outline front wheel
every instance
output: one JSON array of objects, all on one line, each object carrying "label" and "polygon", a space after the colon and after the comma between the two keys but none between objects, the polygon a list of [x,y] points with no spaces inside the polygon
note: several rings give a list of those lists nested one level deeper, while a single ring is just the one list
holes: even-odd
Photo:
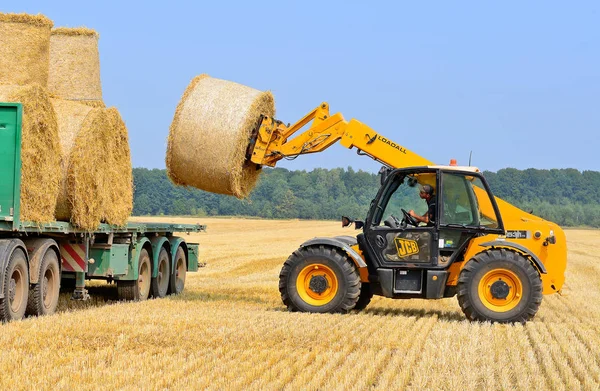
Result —
[{"label": "front wheel", "polygon": [[337,249],[321,245],[315,246],[303,247],[295,251],[284,264],[279,277],[279,288],[283,303],[292,311],[323,313],[349,312],[356,305],[360,292],[360,279],[355,267],[344,253]]},{"label": "front wheel", "polygon": [[464,313],[470,320],[498,322],[502,323],[519,322],[524,323],[534,317],[538,310],[542,300],[542,286],[539,274],[530,262],[520,254],[506,249],[493,249],[478,254],[468,261],[461,273],[458,284],[458,299],[460,306]]}]

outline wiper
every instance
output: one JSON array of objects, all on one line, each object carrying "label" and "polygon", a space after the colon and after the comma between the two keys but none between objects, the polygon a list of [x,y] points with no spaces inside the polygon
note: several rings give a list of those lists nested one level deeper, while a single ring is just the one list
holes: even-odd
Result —
[{"label": "wiper", "polygon": [[453,228],[467,228],[468,226],[464,224],[447,224],[444,226],[448,227]]}]

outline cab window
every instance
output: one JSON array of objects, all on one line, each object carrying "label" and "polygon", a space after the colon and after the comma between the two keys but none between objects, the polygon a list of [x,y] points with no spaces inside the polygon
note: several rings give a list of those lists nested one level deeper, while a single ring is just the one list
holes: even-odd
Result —
[{"label": "cab window", "polygon": [[473,176],[467,176],[463,174],[447,173],[442,173],[443,189],[442,212],[440,223],[443,225],[453,224],[457,225],[493,228],[497,228],[498,224],[495,212],[490,197],[483,184],[480,178]]}]

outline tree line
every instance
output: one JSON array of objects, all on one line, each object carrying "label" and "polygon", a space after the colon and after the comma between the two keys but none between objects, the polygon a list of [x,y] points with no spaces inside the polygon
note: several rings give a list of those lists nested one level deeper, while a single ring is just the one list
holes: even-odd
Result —
[{"label": "tree line", "polygon": [[[257,185],[248,198],[243,200],[228,196],[172,185],[166,174],[166,170],[139,168],[134,168],[134,215],[141,215],[248,216],[267,218],[338,219],[343,215],[363,219],[366,215],[371,201],[375,196],[380,184],[378,175],[360,170],[356,171],[350,168],[302,170],[292,171],[282,168],[264,169]],[[546,170],[532,169],[520,170],[509,168],[496,172],[483,171],[495,195],[527,211],[564,226],[581,226],[600,227],[600,171],[579,171],[575,169],[558,169]]]}]

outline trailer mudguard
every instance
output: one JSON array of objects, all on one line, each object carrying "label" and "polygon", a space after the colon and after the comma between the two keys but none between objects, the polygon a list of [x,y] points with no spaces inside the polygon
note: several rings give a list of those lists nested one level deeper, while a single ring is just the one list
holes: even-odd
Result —
[{"label": "trailer mudguard", "polygon": [[175,264],[176,254],[179,246],[181,245],[184,251],[186,259],[186,268],[187,270],[188,262],[188,250],[187,245],[184,239],[180,237],[171,237],[170,236],[169,241],[171,248],[171,271],[173,271],[175,266]]},{"label": "trailer mudguard", "polygon": [[29,266],[30,284],[37,284],[39,279],[39,274],[41,262],[47,251],[55,251],[59,261],[59,272],[62,268],[62,265],[60,251],[58,245],[55,240],[46,238],[38,238],[34,239],[28,239],[24,241],[29,255]]},{"label": "trailer mudguard", "polygon": [[[144,247],[148,247],[151,251],[151,245],[150,241],[147,237],[143,236],[138,239],[131,252],[130,250],[129,255],[129,262],[126,275],[124,275],[115,277],[115,280],[129,280],[127,281],[136,280],[139,278],[139,259],[141,251]],[[152,258],[152,252],[149,254]]]},{"label": "trailer mudguard", "polygon": [[537,268],[541,274],[547,274],[547,270],[539,258],[525,247],[519,244],[511,242],[500,240],[482,243],[481,242],[480,246],[485,247],[500,247],[511,248],[515,249],[524,254],[530,256],[534,263]]},{"label": "trailer mudguard", "polygon": [[322,245],[331,246],[342,250],[354,261],[355,265],[359,268],[366,268],[367,265],[362,257],[354,250],[350,247],[357,244],[356,238],[351,236],[338,236],[331,238],[317,237],[309,240],[300,245],[300,247],[306,247],[314,245]]},{"label": "trailer mudguard", "polygon": [[[152,273],[152,278],[156,278],[158,275],[158,260],[161,248],[165,246],[167,251],[170,255],[170,244],[168,238],[164,236],[159,236],[151,239],[152,249],[152,260],[153,264]],[[171,262],[172,264],[172,259]]]},{"label": "trailer mudguard", "polygon": [[0,242],[0,298],[4,298],[5,274],[6,268],[8,264],[9,260],[13,253],[17,249],[21,249],[25,254],[28,263],[29,265],[29,258],[27,250],[25,244],[19,239],[1,239]]}]

